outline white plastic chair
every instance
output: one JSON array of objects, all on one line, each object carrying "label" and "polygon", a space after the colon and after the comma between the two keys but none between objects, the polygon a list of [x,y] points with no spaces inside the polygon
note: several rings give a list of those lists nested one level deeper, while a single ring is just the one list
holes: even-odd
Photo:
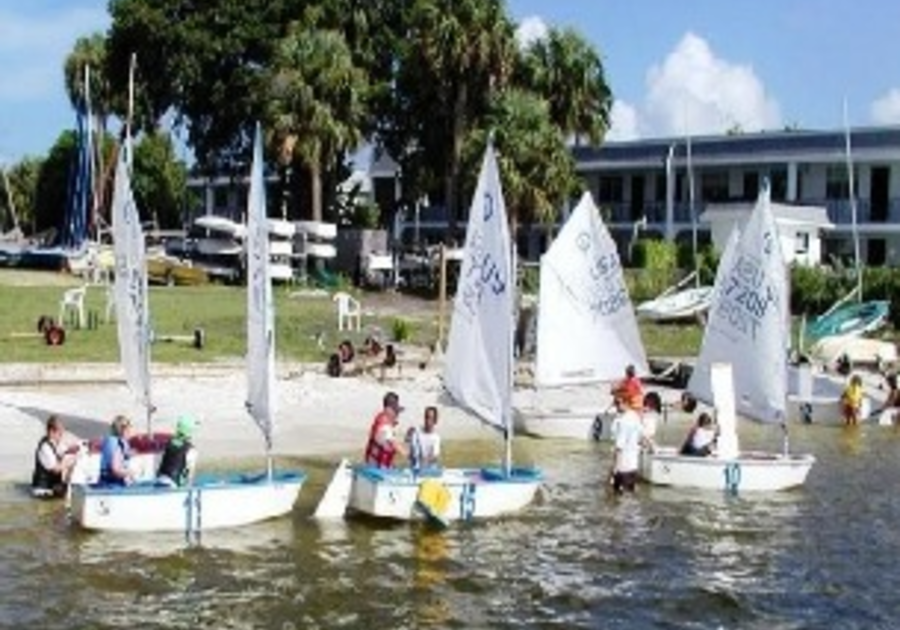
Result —
[{"label": "white plastic chair", "polygon": [[87,285],[65,291],[60,303],[60,313],[59,320],[60,324],[64,324],[66,314],[70,311],[74,311],[77,318],[77,328],[83,328],[85,325],[85,310],[84,301],[87,289]]},{"label": "white plastic chair", "polygon": [[333,297],[333,301],[337,303],[338,311],[338,331],[355,330],[359,331],[361,328],[361,321],[362,311],[360,302],[345,292],[338,292]]},{"label": "white plastic chair", "polygon": [[106,284],[106,300],[104,320],[107,323],[111,322],[112,318],[115,313],[115,294],[114,285],[110,284]]}]

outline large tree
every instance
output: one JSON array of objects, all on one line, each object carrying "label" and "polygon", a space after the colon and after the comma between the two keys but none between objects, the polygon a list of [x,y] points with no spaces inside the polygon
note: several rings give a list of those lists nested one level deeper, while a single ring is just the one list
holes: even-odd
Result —
[{"label": "large tree", "polygon": [[164,229],[182,228],[181,219],[186,200],[187,190],[187,169],[185,164],[176,157],[170,135],[163,132],[153,132],[143,135],[135,147],[132,185],[137,204],[143,220],[153,221],[157,227]]},{"label": "large tree", "polygon": [[404,172],[404,182],[423,193],[439,182],[443,183],[443,196],[452,224],[458,215],[458,182],[463,140],[485,112],[493,90],[502,88],[508,80],[515,58],[513,27],[500,0],[413,0],[397,44],[391,108],[385,112],[379,131],[384,144],[400,163]]},{"label": "large tree", "polygon": [[333,165],[336,159],[359,146],[363,139],[361,128],[365,115],[364,98],[367,88],[367,76],[354,62],[350,49],[340,31],[322,29],[307,23],[297,22],[288,35],[279,42],[268,80],[268,117],[283,162],[287,162],[297,155],[310,172],[312,184],[312,212],[314,220],[323,220],[322,173]]},{"label": "large tree", "polygon": [[519,224],[535,222],[552,223],[558,218],[558,211],[575,190],[577,183],[573,159],[567,147],[561,130],[552,123],[549,104],[534,93],[511,88],[496,95],[482,127],[472,131],[466,139],[465,150],[466,172],[472,175],[466,179],[466,191],[469,197],[474,187],[479,162],[490,135],[497,150],[504,196],[509,212],[510,223],[514,233]]},{"label": "large tree", "polygon": [[612,102],[612,95],[605,78],[604,68],[598,53],[583,37],[573,30],[550,29],[546,37],[536,40],[523,51],[521,63],[516,74],[517,82],[539,94],[549,102],[551,120],[577,143],[585,139],[594,144],[600,144],[607,130]]}]

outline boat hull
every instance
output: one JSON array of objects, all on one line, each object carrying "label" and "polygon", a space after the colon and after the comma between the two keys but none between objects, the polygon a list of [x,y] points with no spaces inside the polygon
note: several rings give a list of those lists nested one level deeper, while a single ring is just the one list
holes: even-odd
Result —
[{"label": "boat hull", "polygon": [[699,287],[688,289],[654,299],[636,306],[635,312],[639,317],[653,321],[674,321],[694,318],[704,313],[709,309],[713,294],[713,287]]},{"label": "boat hull", "polygon": [[104,487],[88,485],[73,485],[71,507],[73,520],[86,530],[143,532],[160,531],[182,531],[194,533],[208,530],[242,526],[286,515],[292,510],[306,477],[301,473],[280,473],[270,479],[264,474],[254,477],[237,475],[225,477],[205,477],[189,488],[157,487],[151,483],[122,487]]},{"label": "boat hull", "polygon": [[[533,469],[514,468],[510,476],[506,476],[498,469],[446,469],[415,474],[409,469],[381,469],[363,466],[354,468],[348,507],[351,511],[379,518],[403,521],[435,519],[443,523],[493,518],[521,511],[533,501],[542,479],[540,473]],[[425,480],[435,480],[449,491],[450,500],[442,513],[431,513],[420,504],[420,491]]]},{"label": "boat hull", "polygon": [[514,415],[514,428],[517,433],[530,437],[545,439],[604,440],[608,440],[610,436],[609,429],[614,418],[613,414],[600,412],[588,409],[544,409],[534,408],[517,410]]},{"label": "boat hull", "polygon": [[760,452],[742,452],[738,458],[728,460],[711,457],[681,456],[674,448],[661,448],[651,452],[643,452],[641,456],[640,469],[641,478],[653,485],[736,492],[768,492],[786,490],[803,485],[815,460],[813,455],[784,455]]}]

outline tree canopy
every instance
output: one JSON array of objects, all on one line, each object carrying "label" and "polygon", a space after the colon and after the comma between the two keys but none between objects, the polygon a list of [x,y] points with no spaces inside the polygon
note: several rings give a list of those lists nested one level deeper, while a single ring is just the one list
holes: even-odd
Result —
[{"label": "tree canopy", "polygon": [[[129,68],[134,54],[137,59],[135,129],[148,135],[145,151],[158,161],[177,161],[157,136],[162,122],[182,127],[201,173],[241,174],[248,168],[254,124],[262,120],[267,132],[267,155],[289,174],[291,166],[310,183],[312,216],[321,218],[334,199],[331,186],[342,171],[347,153],[366,141],[386,151],[400,164],[404,203],[426,196],[447,208],[451,220],[458,218],[470,191],[471,156],[482,151],[488,134],[493,130],[501,156],[502,177],[519,221],[552,220],[571,194],[576,172],[568,144],[574,141],[601,142],[608,126],[612,97],[598,52],[575,31],[551,29],[546,37],[523,48],[502,0],[110,0],[111,26],[106,34],[80,37],[65,64],[66,85],[73,103],[80,97],[79,77],[85,64],[98,66],[92,77],[92,98],[99,116],[125,117]],[[136,187],[165,222],[177,196],[170,187],[183,185],[180,177],[157,164],[156,174],[165,193],[135,177]],[[42,205],[37,203],[35,224],[44,224]],[[57,147],[47,161],[59,160],[64,147]]]}]

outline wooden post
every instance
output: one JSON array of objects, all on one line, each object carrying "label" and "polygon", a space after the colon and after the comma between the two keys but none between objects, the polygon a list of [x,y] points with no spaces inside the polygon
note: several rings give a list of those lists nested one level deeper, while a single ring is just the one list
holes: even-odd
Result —
[{"label": "wooden post", "polygon": [[447,284],[446,261],[446,251],[445,246],[442,242],[439,247],[439,307],[438,330],[438,352],[443,353],[444,349],[445,327],[446,302]]}]

